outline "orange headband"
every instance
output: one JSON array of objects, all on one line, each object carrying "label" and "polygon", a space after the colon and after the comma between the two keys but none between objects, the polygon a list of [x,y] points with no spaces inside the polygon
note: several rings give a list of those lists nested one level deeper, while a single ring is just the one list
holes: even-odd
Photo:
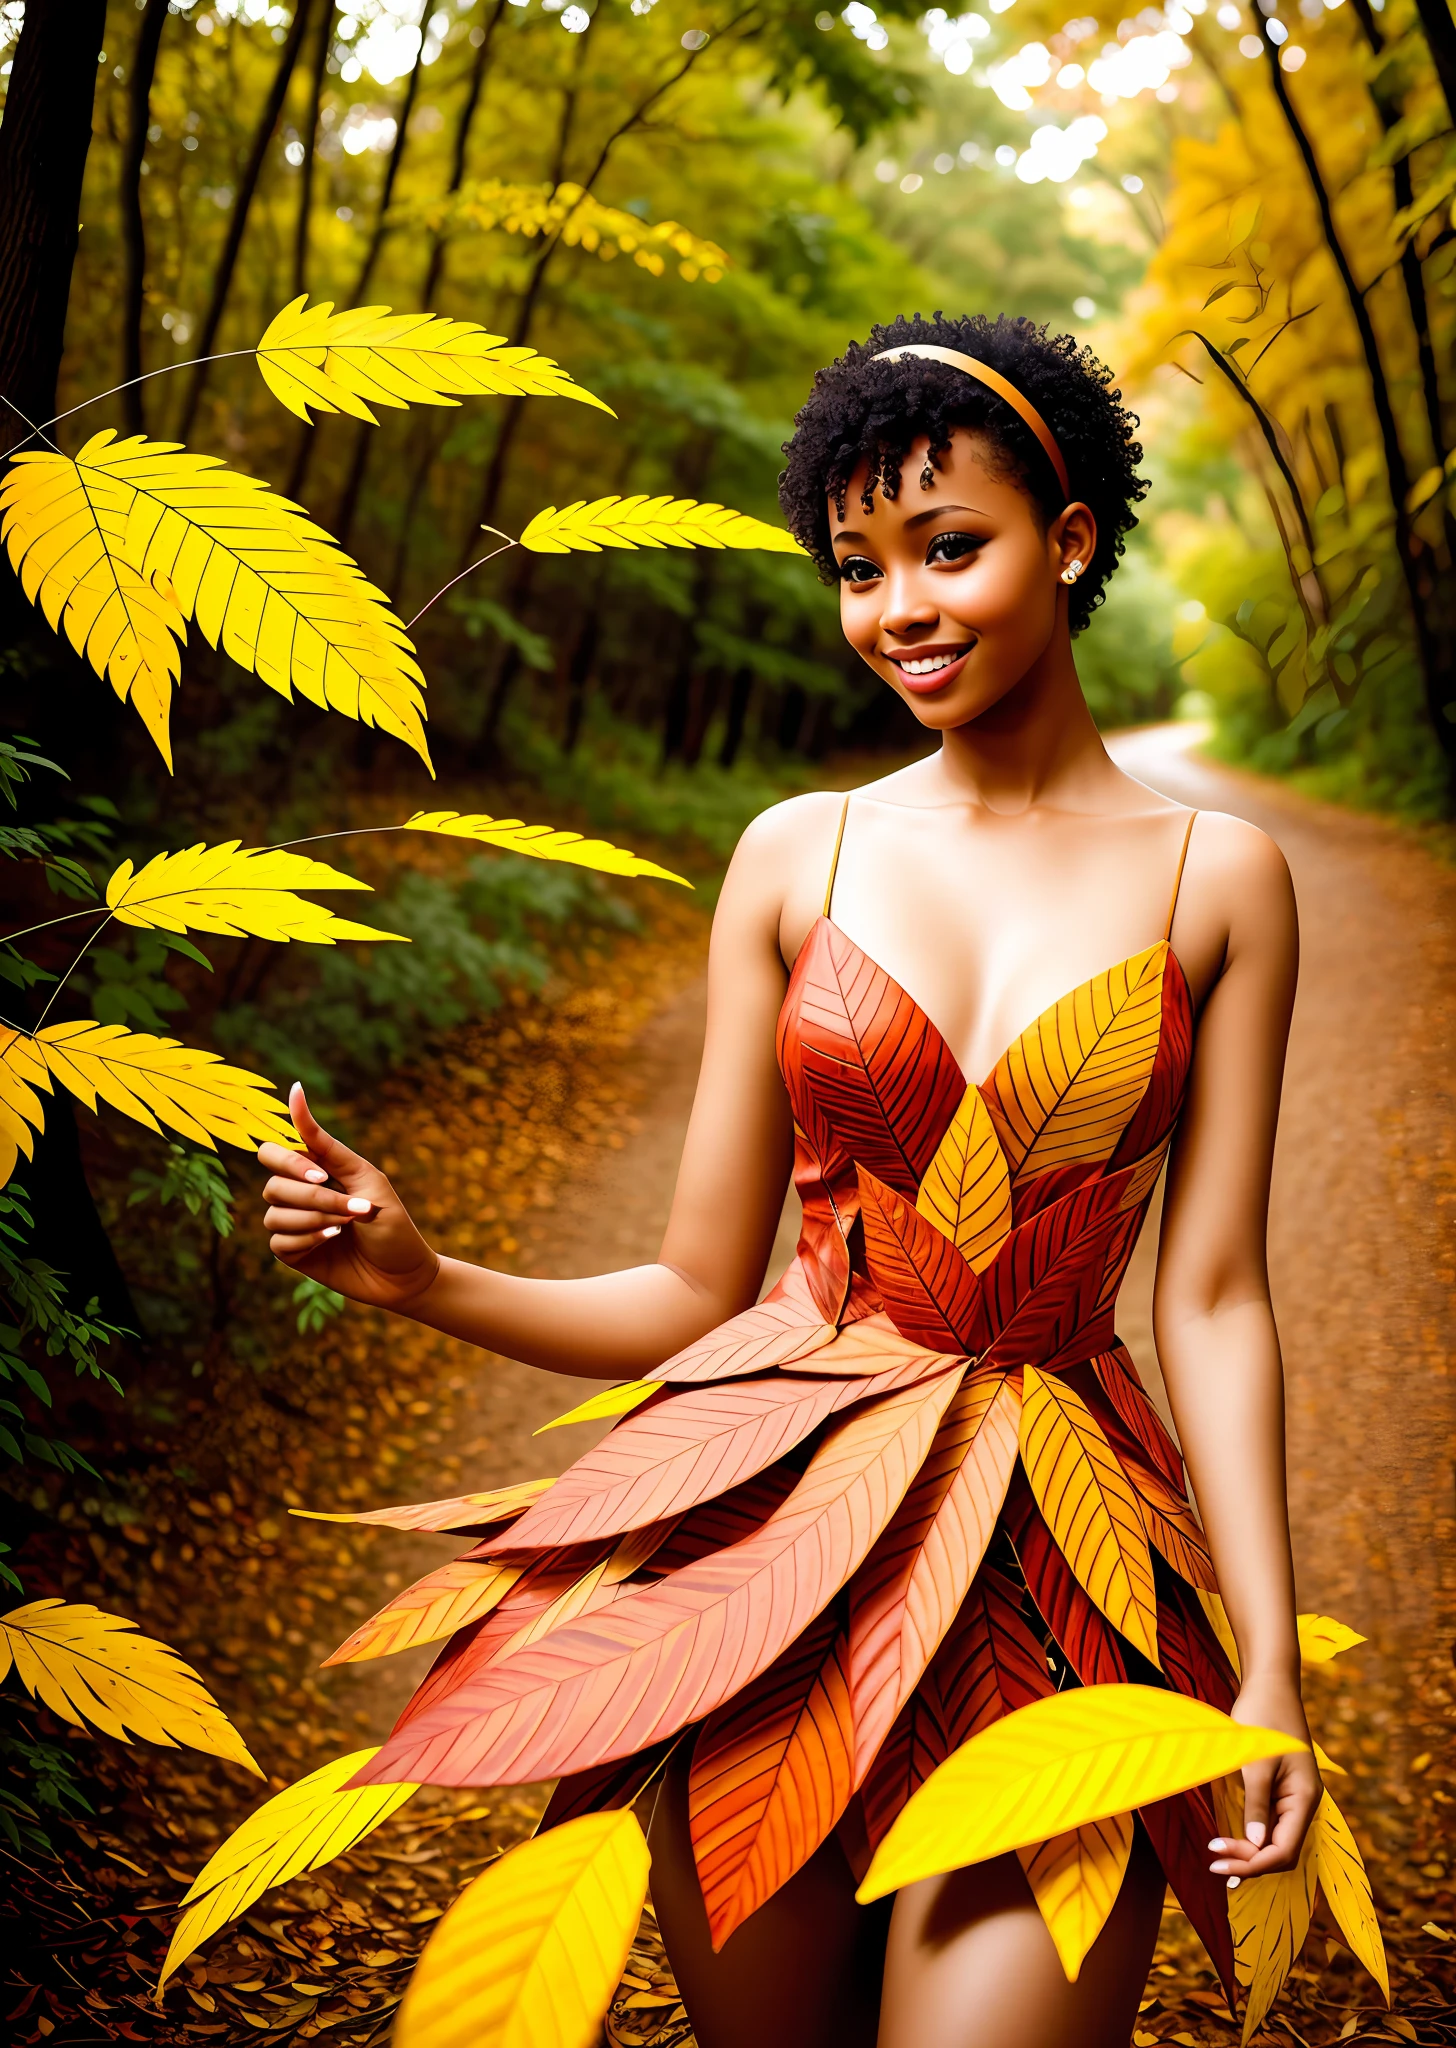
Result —
[{"label": "orange headband", "polygon": [[991,390],[1013,408],[1038,439],[1054,469],[1065,497],[1071,497],[1068,472],[1058,444],[1042,416],[1012,383],[990,366],[964,353],[935,345],[907,345],[878,353],[874,360],[898,361],[910,355],[944,363],[959,369]]}]

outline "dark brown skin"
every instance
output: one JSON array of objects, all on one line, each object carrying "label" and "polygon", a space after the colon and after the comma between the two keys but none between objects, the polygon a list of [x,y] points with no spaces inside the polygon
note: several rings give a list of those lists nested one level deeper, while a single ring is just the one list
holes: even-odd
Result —
[{"label": "dark brown skin", "polygon": [[[897,498],[862,509],[858,476],[832,520],[846,638],[941,743],[936,753],[856,793],[834,888],[834,918],[933,1018],[968,1076],[983,1077],[1020,1029],[1072,987],[1162,937],[1188,813],[1117,770],[1102,745],[1078,685],[1068,622],[1069,565],[1091,560],[1097,533],[1088,507],[1072,503],[1052,523],[974,435],[958,431],[926,491],[923,441],[909,452]],[[667,1233],[656,1265],[572,1282],[521,1279],[439,1256],[424,1242],[385,1176],[320,1129],[295,1088],[293,1111],[307,1154],[261,1147],[271,1248],[282,1261],[342,1292],[547,1369],[634,1379],[756,1298],[789,1175],[792,1124],[772,1045],[789,966],[820,911],[842,800],[812,793],[764,813],[739,842],[715,917],[704,1064]],[[1309,1739],[1303,1712],[1285,1488],[1282,1370],[1264,1257],[1269,1180],[1299,942],[1289,872],[1273,843],[1243,821],[1205,812],[1194,828],[1171,938],[1192,987],[1199,1025],[1187,1104],[1168,1173],[1154,1310],[1159,1359],[1242,1660],[1237,1718]],[[1068,1985],[1014,1857],[919,1884],[899,1894],[891,1921],[878,2048],[1109,2048],[1126,2043],[1156,1934],[1162,1880],[1140,1844],[1116,1909],[1075,1985]],[[715,1957],[684,1895],[693,1883],[683,1799],[670,1779],[652,1826],[659,1912],[704,2048],[805,2048],[849,2040],[840,2003],[846,1970],[878,1937],[835,1842]],[[1231,1881],[1293,1867],[1320,1792],[1308,1751],[1245,1770],[1245,1835],[1210,1845],[1211,1868]],[[935,679],[918,683],[902,664],[952,655]],[[797,1989],[782,2009],[763,1975],[783,1971]],[[759,1980],[757,1997],[743,1998],[744,1969]]]}]

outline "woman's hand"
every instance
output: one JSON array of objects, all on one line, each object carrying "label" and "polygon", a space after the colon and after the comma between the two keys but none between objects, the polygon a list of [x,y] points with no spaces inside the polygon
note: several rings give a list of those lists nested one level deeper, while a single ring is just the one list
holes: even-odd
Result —
[{"label": "woman's hand", "polygon": [[1213,1873],[1226,1876],[1231,1889],[1246,1878],[1294,1869],[1323,1789],[1297,1684],[1284,1681],[1262,1683],[1246,1681],[1231,1711],[1233,1718],[1246,1724],[1277,1729],[1311,1745],[1308,1749],[1245,1766],[1243,1835],[1237,1838],[1216,1838],[1208,1845],[1216,1858],[1209,1866]]},{"label": "woman's hand", "polygon": [[325,1131],[311,1114],[302,1085],[295,1082],[289,1096],[290,1115],[307,1149],[302,1155],[268,1142],[259,1147],[258,1160],[271,1173],[262,1194],[267,1205],[264,1221],[273,1254],[286,1265],[357,1302],[399,1311],[418,1298],[434,1281],[441,1261],[421,1236],[385,1175]]}]

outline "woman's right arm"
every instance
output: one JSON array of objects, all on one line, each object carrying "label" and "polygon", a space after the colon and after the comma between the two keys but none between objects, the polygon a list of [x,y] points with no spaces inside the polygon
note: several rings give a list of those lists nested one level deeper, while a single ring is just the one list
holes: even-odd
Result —
[{"label": "woman's right arm", "polygon": [[438,1254],[427,1244],[385,1175],[317,1125],[296,1083],[289,1102],[305,1152],[264,1144],[257,1155],[271,1175],[263,1191],[271,1250],[284,1264],[360,1302],[389,1309],[489,1350],[578,1377],[637,1378],[755,1300],[775,1234],[792,1160],[792,1118],[775,1057],[774,1031],[786,980],[778,939],[786,873],[795,872],[804,823],[817,845],[819,804],[801,799],[759,819],[739,843],[719,900],[710,948],[708,1021],[702,1066],[667,1231],[656,1263],[573,1281],[523,1278]]}]

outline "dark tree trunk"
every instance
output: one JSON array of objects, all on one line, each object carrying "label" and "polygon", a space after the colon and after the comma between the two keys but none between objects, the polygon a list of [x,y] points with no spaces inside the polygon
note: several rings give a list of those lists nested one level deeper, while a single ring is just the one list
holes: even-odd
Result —
[{"label": "dark tree trunk", "polygon": [[564,747],[568,756],[574,752],[580,739],[599,637],[600,613],[594,601],[586,614],[576,640],[568,667],[566,712],[564,727]]},{"label": "dark tree trunk", "polygon": [[1451,118],[1456,122],[1456,26],[1447,0],[1417,0],[1417,9],[1423,31]]},{"label": "dark tree trunk", "polygon": [[745,664],[733,674],[727,708],[725,727],[718,755],[718,764],[724,768],[732,768],[741,749],[750,709],[755,678],[753,669]]},{"label": "dark tree trunk", "polygon": [[13,59],[0,138],[0,389],[12,403],[0,407],[0,457],[30,436],[21,415],[38,425],[53,415],[72,271],[78,244],[80,196],[90,138],[98,56],[105,32],[105,0],[29,0]]},{"label": "dark tree trunk", "polygon": [[141,189],[150,117],[150,98],[162,33],[168,13],[168,0],[148,0],[127,81],[129,122],[120,180],[120,207],[125,259],[122,373],[128,387],[121,395],[126,431],[139,434],[145,431],[144,400],[140,381],[144,371],[142,348],[146,261],[146,241]]},{"label": "dark tree trunk", "polygon": [[300,170],[299,208],[296,221],[293,269],[293,294],[295,298],[308,291],[308,273],[316,150],[328,56],[331,45],[334,10],[333,0],[329,0],[322,12],[311,71],[309,111],[302,134],[304,157]]}]

